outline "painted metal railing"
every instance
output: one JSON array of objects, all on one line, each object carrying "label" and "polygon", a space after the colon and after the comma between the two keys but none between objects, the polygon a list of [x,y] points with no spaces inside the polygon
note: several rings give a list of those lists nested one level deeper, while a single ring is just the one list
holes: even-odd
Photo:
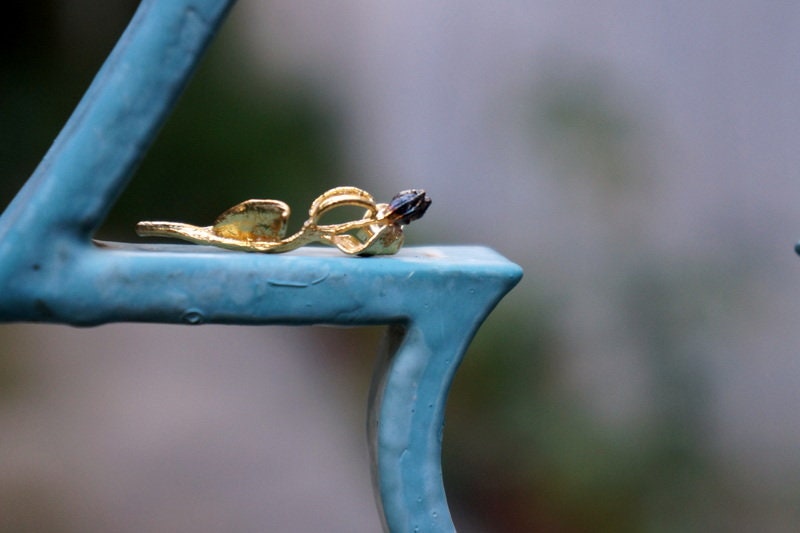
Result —
[{"label": "painted metal railing", "polygon": [[441,469],[441,439],[447,393],[454,375],[474,333],[494,306],[521,278],[522,270],[486,247],[423,247],[403,249],[395,256],[361,259],[344,256],[333,250],[309,248],[282,255],[234,252],[201,246],[100,243],[91,239],[132,174],[234,0],[145,0],[44,159],[0,219],[0,321],[24,321],[90,325],[122,321],[173,323],[390,325],[377,362],[369,402],[368,430],[376,495],[385,529],[394,532],[442,532],[455,530],[445,498]]}]

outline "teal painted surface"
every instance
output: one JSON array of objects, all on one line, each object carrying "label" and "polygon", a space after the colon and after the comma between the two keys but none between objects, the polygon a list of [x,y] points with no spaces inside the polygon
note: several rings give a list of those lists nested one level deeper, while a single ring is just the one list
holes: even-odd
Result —
[{"label": "teal painted surface", "polygon": [[494,306],[521,279],[522,269],[485,247],[428,247],[404,249],[394,257],[350,258],[333,250],[308,248],[284,255],[251,254],[190,245],[145,245],[93,242],[91,238],[127,182],[233,1],[229,0],[146,0],[39,167],[0,218],[0,321],[24,321],[90,325],[122,321],[177,323],[390,325],[377,362],[370,397],[368,428],[377,500],[386,529],[393,532],[453,532],[441,474],[441,439],[446,399],[455,372],[474,333]]}]

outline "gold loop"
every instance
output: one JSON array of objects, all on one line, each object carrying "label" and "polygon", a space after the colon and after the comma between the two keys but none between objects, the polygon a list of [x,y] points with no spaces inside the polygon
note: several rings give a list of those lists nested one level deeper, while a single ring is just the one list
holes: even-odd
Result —
[{"label": "gold loop", "polygon": [[[177,238],[200,244],[204,244],[237,250],[276,253],[286,252],[313,242],[319,242],[335,246],[344,253],[355,255],[379,255],[396,253],[403,244],[402,223],[421,217],[431,200],[420,190],[405,191],[394,198],[390,204],[376,204],[372,196],[362,189],[348,186],[331,189],[316,198],[309,208],[309,217],[298,232],[286,238],[284,236],[290,211],[285,203],[275,200],[248,200],[229,209],[219,216],[213,226],[199,227],[183,223],[165,222],[138,222],[137,233],[141,236],[156,236]],[[318,225],[321,216],[331,210],[343,206],[363,207],[365,211],[361,219],[337,224]],[[410,194],[415,203],[408,199]],[[409,211],[413,213],[413,218],[408,215]]]},{"label": "gold loop", "polygon": [[[342,233],[369,224],[375,223],[378,210],[373,198],[369,193],[354,187],[337,187],[326,192],[315,199],[309,210],[309,218],[306,222],[306,226],[316,228],[323,232]],[[325,225],[318,225],[319,221],[324,214],[334,209],[343,206],[352,206],[365,208],[365,212],[361,219],[345,223]]]},{"label": "gold loop", "polygon": [[309,217],[319,216],[324,212],[338,205],[352,205],[375,206],[375,202],[372,196],[367,192],[361,189],[350,186],[342,186],[327,191],[315,199],[312,203],[309,210]]}]

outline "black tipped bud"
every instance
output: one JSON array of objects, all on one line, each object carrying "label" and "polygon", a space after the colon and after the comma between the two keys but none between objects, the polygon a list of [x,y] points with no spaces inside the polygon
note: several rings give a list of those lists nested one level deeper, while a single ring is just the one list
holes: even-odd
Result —
[{"label": "black tipped bud", "polygon": [[432,202],[423,189],[410,189],[399,193],[393,197],[389,204],[387,212],[387,217],[397,224],[405,225],[422,217]]}]

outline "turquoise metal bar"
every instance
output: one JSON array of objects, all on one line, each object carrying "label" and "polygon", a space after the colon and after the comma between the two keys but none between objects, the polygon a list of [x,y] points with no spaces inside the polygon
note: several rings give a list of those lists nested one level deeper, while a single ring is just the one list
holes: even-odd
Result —
[{"label": "turquoise metal bar", "polygon": [[122,321],[176,323],[389,325],[389,332],[376,364],[369,404],[368,430],[376,497],[387,532],[438,532],[455,531],[444,493],[441,469],[441,433],[450,384],[472,336],[494,306],[521,279],[521,269],[486,247],[410,247],[391,257],[352,258],[332,250],[309,248],[283,255],[250,254],[191,245],[143,245],[94,242],[90,239],[127,183],[233,0],[145,0],[42,163],[0,218],[0,321],[53,322],[85,326]]}]

